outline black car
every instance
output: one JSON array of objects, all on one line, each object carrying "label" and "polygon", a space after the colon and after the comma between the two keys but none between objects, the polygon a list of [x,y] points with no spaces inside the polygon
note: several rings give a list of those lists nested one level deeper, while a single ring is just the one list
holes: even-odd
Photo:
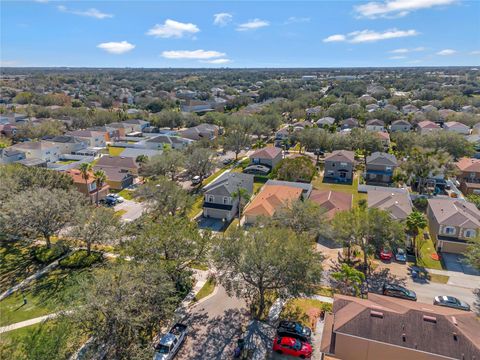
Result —
[{"label": "black car", "polygon": [[114,198],[106,196],[108,197],[105,198],[100,200],[99,202],[109,207],[114,206],[117,204],[117,200]]},{"label": "black car", "polygon": [[416,293],[413,291],[409,290],[402,286],[394,284],[384,284],[383,289],[383,295],[387,296],[400,298],[415,301],[417,300]]},{"label": "black car", "polygon": [[312,333],[310,328],[304,326],[297,322],[292,321],[282,320],[279,324],[277,331],[277,335],[281,337],[293,337],[299,340],[306,342],[311,342],[311,337]]}]

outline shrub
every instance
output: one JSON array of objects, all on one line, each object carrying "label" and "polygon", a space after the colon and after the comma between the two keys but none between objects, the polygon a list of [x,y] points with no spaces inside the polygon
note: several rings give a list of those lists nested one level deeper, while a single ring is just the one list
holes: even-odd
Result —
[{"label": "shrub", "polygon": [[69,251],[69,247],[64,242],[60,241],[47,248],[46,246],[42,246],[34,248],[33,252],[34,258],[38,261],[42,263],[49,263],[59,258],[64,255]]},{"label": "shrub", "polygon": [[99,252],[92,252],[88,256],[86,250],[78,250],[67,256],[61,260],[60,259],[59,265],[65,268],[81,268],[88,267],[97,262],[101,261],[103,258],[103,254]]}]

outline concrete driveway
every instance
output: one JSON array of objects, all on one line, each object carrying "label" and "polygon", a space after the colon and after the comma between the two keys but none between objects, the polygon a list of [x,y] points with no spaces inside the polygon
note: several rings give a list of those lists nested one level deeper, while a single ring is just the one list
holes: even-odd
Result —
[{"label": "concrete driveway", "polygon": [[115,204],[114,210],[117,211],[122,211],[123,213],[121,217],[123,221],[128,222],[132,221],[138,218],[142,215],[144,209],[144,205],[142,203],[131,200],[125,200],[125,201],[116,205]]},{"label": "concrete driveway", "polygon": [[191,308],[189,311],[186,322],[189,326],[188,335],[185,343],[182,347],[177,357],[179,359],[191,360],[216,359],[227,359],[231,358],[238,338],[242,336],[242,331],[248,320],[248,314],[246,305],[244,300],[234,297],[230,297],[222,286],[218,286],[213,296],[207,298]]},{"label": "concrete driveway", "polygon": [[219,219],[210,218],[206,218],[206,217],[201,216],[197,218],[197,220],[198,228],[203,229],[208,229],[217,232],[223,231],[228,225],[230,223],[226,223]]},{"label": "concrete driveway", "polygon": [[469,275],[475,275],[480,276],[480,271],[476,270],[470,266],[464,263],[464,256],[459,254],[447,253],[442,253],[442,258],[446,268],[446,270],[456,272],[463,273]]}]

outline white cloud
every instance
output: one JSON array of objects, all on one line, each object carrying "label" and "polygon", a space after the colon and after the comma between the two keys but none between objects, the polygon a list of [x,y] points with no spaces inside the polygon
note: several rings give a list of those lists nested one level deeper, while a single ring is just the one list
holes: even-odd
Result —
[{"label": "white cloud", "polygon": [[336,34],[334,35],[328,36],[327,38],[323,39],[323,42],[339,42],[346,41],[346,36],[341,34]]},{"label": "white cloud", "polygon": [[20,62],[16,60],[0,60],[0,67],[12,67],[19,66],[20,64]]},{"label": "white cloud", "polygon": [[375,2],[375,1],[353,7],[360,17],[365,17],[374,19],[381,17],[400,17],[408,15],[410,12],[422,9],[432,8],[432,7],[449,5],[459,1],[457,0],[388,0],[380,2]]},{"label": "white cloud", "polygon": [[445,49],[443,50],[442,50],[436,53],[438,55],[443,56],[447,56],[455,54],[458,51],[451,49]]},{"label": "white cloud", "polygon": [[97,47],[110,53],[115,54],[122,54],[130,51],[134,49],[135,47],[136,46],[126,41],[122,41],[120,42],[111,42],[101,43],[97,45]]},{"label": "white cloud", "polygon": [[163,51],[161,55],[162,57],[170,59],[189,59],[206,60],[216,58],[220,58],[226,56],[226,54],[221,52],[215,51],[208,51],[199,49],[197,50],[179,50]]},{"label": "white cloud", "polygon": [[408,58],[406,56],[398,55],[397,56],[393,56],[389,57],[389,59],[394,60],[399,60]]},{"label": "white cloud", "polygon": [[72,10],[63,5],[60,5],[56,7],[59,11],[76,15],[83,16],[92,17],[98,19],[112,18],[114,15],[112,14],[104,13],[94,8],[91,8],[85,11]]},{"label": "white cloud", "polygon": [[414,36],[418,35],[418,32],[415,30],[405,30],[391,29],[383,32],[379,32],[370,30],[365,30],[352,32],[346,35],[338,34],[332,35],[322,40],[325,42],[333,42],[346,41],[350,43],[355,43],[374,42],[382,40]]},{"label": "white cloud", "polygon": [[256,18],[254,19],[249,21],[245,23],[239,25],[236,29],[238,31],[244,31],[255,30],[259,28],[265,27],[270,25],[269,21],[263,20]]},{"label": "white cloud", "polygon": [[226,64],[231,62],[231,60],[226,58],[218,58],[220,59],[216,59],[203,61],[201,62],[212,64]]},{"label": "white cloud", "polygon": [[389,51],[391,52],[389,53],[396,54],[404,54],[414,52],[419,52],[427,50],[423,47],[418,47],[416,48],[401,48]]},{"label": "white cloud", "polygon": [[232,21],[233,17],[234,16],[229,13],[218,13],[213,15],[214,17],[214,25],[221,26],[225,26],[230,22]]},{"label": "white cloud", "polygon": [[471,51],[470,54],[471,55],[480,55],[480,50],[473,50],[475,51]]},{"label": "white cloud", "polygon": [[301,17],[291,16],[293,17],[289,17],[285,22],[285,24],[301,23],[305,23],[310,22],[311,18],[309,17]]},{"label": "white cloud", "polygon": [[147,35],[164,38],[181,38],[186,35],[191,35],[199,32],[200,30],[196,24],[190,23],[182,23],[171,19],[167,19],[163,25],[157,24],[152,28],[148,30]]}]

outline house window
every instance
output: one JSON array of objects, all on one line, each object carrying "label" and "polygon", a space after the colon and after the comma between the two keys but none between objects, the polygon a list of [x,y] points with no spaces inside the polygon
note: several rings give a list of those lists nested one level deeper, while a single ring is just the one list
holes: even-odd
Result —
[{"label": "house window", "polygon": [[345,167],[347,166],[347,163],[343,162],[339,164],[342,166]]},{"label": "house window", "polygon": [[228,204],[228,197],[223,197],[223,204]]},{"label": "house window", "polygon": [[212,195],[208,195],[207,198],[208,203],[209,202],[213,202],[214,200],[214,196]]},{"label": "house window", "polygon": [[469,174],[470,179],[475,179],[476,173],[473,172]]},{"label": "house window", "polygon": [[471,238],[475,237],[476,233],[476,231],[471,229],[468,229],[464,231],[464,237],[467,238]]},{"label": "house window", "polygon": [[454,235],[456,231],[454,227],[448,226],[447,225],[444,229],[444,234],[450,235]]},{"label": "house window", "polygon": [[384,169],[386,169],[386,171],[392,171],[392,167],[388,166]]}]

